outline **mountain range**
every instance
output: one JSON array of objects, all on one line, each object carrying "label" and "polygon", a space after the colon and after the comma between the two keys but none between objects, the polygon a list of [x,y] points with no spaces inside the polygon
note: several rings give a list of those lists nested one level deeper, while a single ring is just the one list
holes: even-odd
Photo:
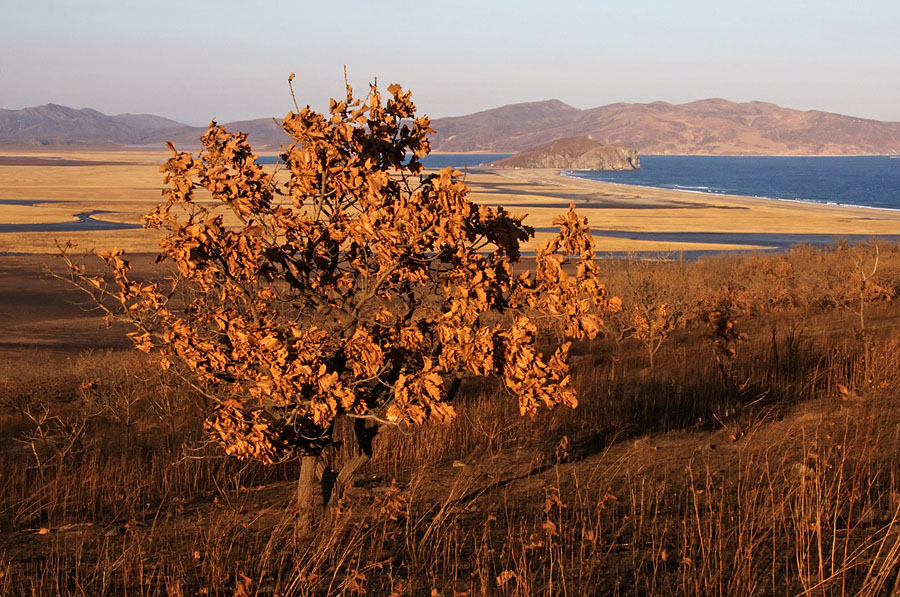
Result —
[{"label": "mountain range", "polygon": [[[148,114],[122,114],[110,116],[89,108],[77,109],[55,104],[45,105],[17,110],[0,110],[0,146],[15,147],[94,146],[156,145],[171,141],[179,145],[198,146],[205,127],[190,126],[170,119]],[[229,130],[247,132],[251,140],[260,140],[259,148],[276,148],[290,139],[271,118],[226,123]]]},{"label": "mountain range", "polygon": [[742,154],[771,155],[812,154],[827,155],[900,153],[900,122],[883,122],[818,111],[800,111],[762,102],[737,103],[721,99],[708,99],[682,104],[659,103],[619,103],[586,110],[579,110],[557,100],[506,106],[462,117],[436,119],[432,126],[437,132],[432,144],[437,150],[451,152],[489,151],[518,151],[559,138],[585,136],[604,145],[624,145],[635,148],[642,154]]},{"label": "mountain range", "polygon": [[[683,104],[655,103],[618,103],[581,111],[558,100],[514,104],[459,117],[433,119],[432,150],[444,152],[479,152],[512,153],[562,138],[582,136],[605,145],[624,145],[636,148],[640,154],[850,155],[900,153],[900,122],[885,122],[812,110],[800,111],[762,102],[737,103],[721,99],[707,99]],[[0,110],[0,146],[95,146],[156,145],[169,140],[183,146],[197,146],[204,127],[189,126],[160,116],[124,114],[110,116],[91,109],[75,109],[53,104],[17,110]],[[248,132],[251,144],[258,150],[274,150],[289,140],[273,119],[268,118],[226,123],[227,129]]]}]

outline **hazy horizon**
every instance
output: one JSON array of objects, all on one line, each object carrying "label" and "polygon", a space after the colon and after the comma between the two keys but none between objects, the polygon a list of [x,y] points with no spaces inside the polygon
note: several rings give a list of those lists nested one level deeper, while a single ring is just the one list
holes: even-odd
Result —
[{"label": "hazy horizon", "polygon": [[787,4],[766,0],[748,6],[728,6],[705,0],[687,3],[649,1],[640,5],[599,6],[591,2],[564,1],[550,5],[531,1],[482,3],[462,0],[450,7],[392,0],[377,4],[346,2],[340,9],[279,1],[268,3],[265,10],[234,1],[179,3],[38,1],[7,6],[0,27],[0,107],[14,110],[53,102],[75,108],[92,108],[107,114],[153,114],[200,126],[215,118],[223,122],[284,115],[293,107],[285,79],[293,71],[298,102],[324,110],[328,98],[342,94],[344,64],[355,89],[362,94],[373,78],[385,85],[396,82],[411,90],[420,112],[435,118],[462,115],[516,103],[557,99],[581,110],[614,103],[687,102],[716,97],[738,102],[763,101],[801,110],[812,109],[877,120],[900,121],[900,80],[893,76],[900,59],[895,33],[900,23],[900,7],[884,1],[803,1]]},{"label": "hazy horizon", "polygon": [[[237,119],[226,119],[213,117],[202,122],[198,121],[194,122],[182,120],[165,114],[145,112],[106,112],[98,110],[108,116],[155,116],[169,119],[190,126],[205,128],[211,120],[215,120],[219,123],[223,124],[231,122],[248,121],[270,118],[280,119],[282,115],[260,115]],[[92,109],[97,110],[94,106],[71,106],[52,101],[41,104],[9,108],[5,106],[0,106],[0,110],[17,110],[35,108],[51,104],[57,105],[78,110]],[[519,102],[494,106],[478,110],[474,113],[511,106],[527,103],[539,103],[556,100],[563,101],[556,98],[548,98],[544,100],[534,100],[530,102]],[[708,98],[699,98],[676,104],[662,100],[654,100],[654,102],[663,102],[675,105],[680,105],[707,100],[716,100],[723,99],[727,101],[734,101],[727,98],[710,97]],[[836,113],[843,116],[886,122],[900,122],[900,121],[884,121],[854,114],[844,114]],[[469,116],[472,112],[467,114],[456,114],[444,116],[430,116],[432,120],[447,117]],[[598,106],[588,106],[584,108],[579,108],[569,105],[580,110],[602,108],[611,104],[606,104]],[[747,104],[754,101],[762,103],[774,103],[763,100],[748,100]],[[796,109],[791,106],[782,106],[778,106],[787,109]],[[822,111],[815,108],[809,108],[810,111]],[[644,104],[653,102],[633,102]],[[319,105],[319,109],[325,109]]]}]

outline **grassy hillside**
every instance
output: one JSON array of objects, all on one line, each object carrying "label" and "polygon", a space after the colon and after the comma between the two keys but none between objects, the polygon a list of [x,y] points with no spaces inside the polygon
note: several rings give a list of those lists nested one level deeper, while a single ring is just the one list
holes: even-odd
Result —
[{"label": "grassy hillside", "polygon": [[[0,593],[51,595],[299,595],[354,594],[387,595],[674,595],[890,594],[900,587],[900,400],[900,312],[892,299],[900,287],[900,247],[842,244],[828,251],[801,247],[783,255],[725,256],[698,262],[622,260],[604,263],[610,288],[625,303],[621,312],[608,318],[605,337],[573,347],[573,380],[580,393],[580,408],[542,413],[535,421],[523,420],[501,388],[472,379],[463,390],[454,423],[385,432],[377,440],[375,456],[337,511],[313,531],[298,527],[292,505],[298,463],[285,462],[269,468],[236,462],[203,441],[204,398],[142,354],[116,348],[86,351],[75,345],[50,352],[23,347],[8,350],[0,377]],[[65,310],[68,290],[41,282],[35,301],[60,301],[53,309]],[[78,315],[64,333],[96,332],[97,318]],[[328,456],[337,464],[350,452],[344,446]]]}]

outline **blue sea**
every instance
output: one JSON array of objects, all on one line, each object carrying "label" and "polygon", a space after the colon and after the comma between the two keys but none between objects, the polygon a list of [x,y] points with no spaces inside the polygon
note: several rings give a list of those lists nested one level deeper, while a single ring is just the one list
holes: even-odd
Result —
[{"label": "blue sea", "polygon": [[[572,171],[564,174],[591,180],[702,193],[739,195],[773,199],[900,210],[900,156],[658,156],[641,156],[642,169],[635,171]],[[834,243],[838,238],[831,234],[788,234],[705,232],[644,232],[609,230],[595,225],[594,234],[638,240],[703,243],[734,243],[758,247],[762,250],[783,250],[800,243],[822,246]],[[427,168],[451,166],[462,169],[499,160],[511,154],[431,154],[422,161]],[[861,235],[840,235],[841,239],[853,242],[862,242],[873,237]],[[686,251],[683,257],[694,258],[718,251]],[[900,237],[892,235],[879,236],[884,240],[899,241]]]},{"label": "blue sea", "polygon": [[[423,166],[428,169],[439,169],[450,166],[459,169],[469,168],[475,166],[501,160],[513,154],[507,153],[437,153],[426,156],[423,160]],[[260,156],[256,161],[261,164],[275,164],[278,156],[268,155],[266,156]]]},{"label": "blue sea", "polygon": [[[715,194],[731,194],[765,198],[888,209],[900,209],[900,156],[665,156],[641,155],[642,170],[632,171],[575,171],[565,173],[571,176],[606,182]],[[507,153],[446,153],[428,155],[422,162],[426,168],[437,169],[449,166],[462,169],[500,160],[511,155]],[[265,164],[275,163],[277,156],[261,156],[258,161]]]},{"label": "blue sea", "polygon": [[[900,210],[900,156],[823,157],[725,156],[641,156],[642,169],[637,171],[567,172],[571,176],[600,181],[714,194],[732,194],[777,199]],[[834,235],[816,234],[743,234],[723,232],[707,233],[687,231],[674,233],[604,230],[598,225],[594,230],[595,234],[640,240],[705,243],[736,243],[759,247],[764,250],[783,250],[796,243],[826,245],[836,241]],[[77,221],[45,224],[0,224],[0,232],[60,232],[82,230],[115,230],[139,227],[135,224],[121,224],[102,220],[102,211],[77,214]],[[511,154],[431,154],[422,161],[427,168],[436,169],[448,166],[464,169],[496,161]],[[0,199],[0,204],[35,204],[46,200],[22,200]],[[691,251],[684,254],[687,259],[716,251]],[[865,241],[867,236],[842,236],[851,242]],[[261,156],[260,163],[275,163],[276,156]],[[885,240],[900,240],[897,236],[883,236]]]},{"label": "blue sea", "polygon": [[430,154],[423,159],[423,167],[430,169],[440,169],[448,166],[459,169],[471,168],[478,165],[490,163],[501,160],[512,155],[508,153],[446,153],[442,154]]},{"label": "blue sea", "polygon": [[642,169],[635,171],[579,171],[566,173],[572,176],[593,180],[633,185],[716,194],[729,194],[840,205],[848,205],[888,209],[900,209],[900,157],[882,156],[822,157],[794,156],[659,156],[640,156]]}]

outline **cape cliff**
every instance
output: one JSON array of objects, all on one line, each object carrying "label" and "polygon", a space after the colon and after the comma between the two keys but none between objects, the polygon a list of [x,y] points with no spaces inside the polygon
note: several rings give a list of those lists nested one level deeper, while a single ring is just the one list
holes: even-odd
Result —
[{"label": "cape cliff", "polygon": [[635,149],[617,145],[602,145],[585,137],[574,137],[552,141],[524,151],[508,158],[484,166],[500,168],[543,168],[573,170],[631,170],[640,168],[639,157]]}]

